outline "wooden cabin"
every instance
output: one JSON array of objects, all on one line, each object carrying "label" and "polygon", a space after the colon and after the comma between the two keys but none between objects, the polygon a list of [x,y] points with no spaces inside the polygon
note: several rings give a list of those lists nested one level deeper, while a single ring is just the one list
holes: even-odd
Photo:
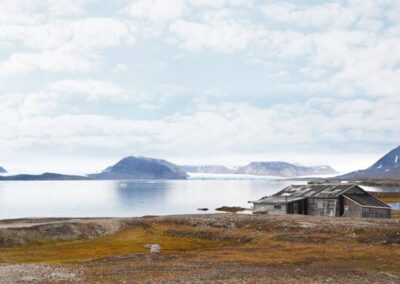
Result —
[{"label": "wooden cabin", "polygon": [[296,214],[340,217],[355,217],[378,218],[391,218],[391,207],[385,203],[379,200],[355,184],[328,184],[326,185],[316,184],[314,185],[294,185],[287,187],[273,195],[264,197],[259,200],[249,202],[254,204],[254,213],[279,214]]}]

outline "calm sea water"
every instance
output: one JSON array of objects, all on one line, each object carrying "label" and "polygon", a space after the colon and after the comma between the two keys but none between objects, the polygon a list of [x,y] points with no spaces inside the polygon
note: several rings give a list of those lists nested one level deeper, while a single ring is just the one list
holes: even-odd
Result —
[{"label": "calm sea water", "polygon": [[[123,217],[132,216],[200,213],[196,208],[209,208],[211,213],[216,208],[222,206],[236,206],[249,207],[248,200],[258,200],[263,196],[272,194],[290,184],[303,184],[303,182],[298,182],[267,179],[191,179],[175,181],[164,180],[123,182],[117,181],[40,181],[0,182],[0,219],[31,217]],[[388,190],[383,188],[367,188],[371,190],[382,191]],[[400,187],[395,190],[400,191]]]}]

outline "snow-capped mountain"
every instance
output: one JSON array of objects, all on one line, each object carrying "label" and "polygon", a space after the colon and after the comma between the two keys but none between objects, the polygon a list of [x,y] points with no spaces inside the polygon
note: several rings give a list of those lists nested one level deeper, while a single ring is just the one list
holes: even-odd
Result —
[{"label": "snow-capped mountain", "polygon": [[370,179],[400,179],[400,146],[399,146],[388,153],[367,169],[353,172],[337,177],[343,179],[361,180]]},{"label": "snow-capped mountain", "polygon": [[334,169],[329,166],[324,165],[320,166],[307,167],[302,165],[297,164],[293,164],[285,162],[253,162],[248,165],[243,167],[240,167],[237,173],[241,174],[264,175],[273,176],[292,177],[301,176],[320,175],[333,174],[337,173]]},{"label": "snow-capped mountain", "polygon": [[182,165],[184,166],[180,166],[181,170],[191,173],[204,173],[223,174],[231,174],[235,173],[237,169],[235,168],[229,168],[225,166],[221,165]]}]

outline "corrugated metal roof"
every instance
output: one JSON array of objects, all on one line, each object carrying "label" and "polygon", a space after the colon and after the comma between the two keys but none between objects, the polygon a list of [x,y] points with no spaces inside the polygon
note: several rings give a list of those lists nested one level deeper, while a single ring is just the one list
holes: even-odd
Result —
[{"label": "corrugated metal roof", "polygon": [[268,197],[264,197],[261,199],[257,201],[254,201],[254,203],[266,203],[283,204],[288,203],[296,201],[305,199],[307,197],[295,197],[275,196],[272,196]]},{"label": "corrugated metal roof", "polygon": [[309,184],[307,185],[292,185],[287,187],[275,194],[271,196],[264,197],[254,203],[279,203],[290,202],[303,199],[310,197],[319,198],[334,198],[355,187],[358,185],[350,184],[327,184],[323,185],[319,184]]},{"label": "corrugated metal roof", "polygon": [[362,206],[382,207],[390,209],[391,207],[383,202],[372,196],[367,194],[347,194],[343,195],[349,198]]},{"label": "corrugated metal roof", "polygon": [[316,184],[310,185],[292,185],[283,189],[279,192],[272,196],[281,196],[284,194],[290,194],[290,196],[318,197],[333,198],[352,188],[358,186],[353,184],[328,184],[324,185]]}]

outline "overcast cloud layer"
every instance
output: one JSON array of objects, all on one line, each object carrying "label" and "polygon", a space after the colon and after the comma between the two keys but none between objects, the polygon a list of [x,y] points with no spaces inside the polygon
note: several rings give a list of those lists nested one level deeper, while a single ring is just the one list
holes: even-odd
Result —
[{"label": "overcast cloud layer", "polygon": [[283,160],[308,164],[328,163],[343,171],[365,166],[400,143],[400,0],[288,1],[214,0],[117,0],[111,1],[89,0],[1,0],[0,9],[0,164],[15,171],[67,170],[71,172],[97,170],[126,155],[141,155],[166,158],[176,162],[236,164],[257,160]]}]

